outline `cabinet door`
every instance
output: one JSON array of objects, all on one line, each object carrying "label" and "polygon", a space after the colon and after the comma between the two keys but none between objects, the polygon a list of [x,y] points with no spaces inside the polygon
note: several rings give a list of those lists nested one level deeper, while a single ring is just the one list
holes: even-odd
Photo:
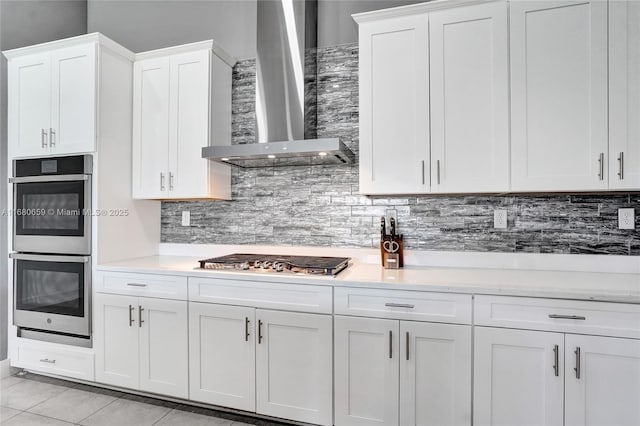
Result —
[{"label": "cabinet door", "polygon": [[40,54],[12,59],[8,64],[8,139],[10,143],[9,154],[14,157],[45,155],[49,153],[49,129],[51,125],[50,116],[51,97],[50,84],[51,73],[50,58],[49,54]]},{"label": "cabinet door", "polygon": [[138,322],[136,317],[138,302],[138,297],[101,294],[96,294],[94,301],[94,342],[96,354],[96,381],[117,386],[134,389],[139,388],[139,369]]},{"label": "cabinet door", "polygon": [[400,325],[400,425],[405,426],[471,425],[471,326],[426,323],[402,321]]},{"label": "cabinet door", "polygon": [[631,426],[640,424],[640,341],[616,338],[574,335],[566,335],[565,404],[565,425],[604,425]]},{"label": "cabinet door", "polygon": [[255,411],[255,367],[254,308],[198,303],[191,302],[189,306],[190,388],[190,399],[206,403],[248,411]]},{"label": "cabinet door", "polygon": [[510,1],[511,107],[512,191],[544,191],[601,190],[607,188],[608,141],[607,126],[607,1]]},{"label": "cabinet door", "polygon": [[531,425],[529,426],[563,425],[563,373],[564,335],[559,333],[475,327],[474,374],[474,425],[510,426]]},{"label": "cabinet door", "polygon": [[163,198],[167,196],[168,192],[169,120],[169,57],[143,60],[134,63],[133,125],[133,146],[132,159],[133,193],[134,198]]},{"label": "cabinet door", "polygon": [[431,187],[433,192],[484,192],[507,191],[509,187],[509,151],[508,30],[506,2],[501,2],[436,12],[429,15],[430,44],[431,116]]},{"label": "cabinet door", "polygon": [[169,167],[168,196],[172,198],[197,198],[207,194],[209,160],[202,158],[202,148],[209,144],[210,56],[211,50],[205,50],[170,56],[170,62],[169,150]]},{"label": "cabinet door", "polygon": [[181,301],[140,297],[137,309],[140,333],[140,389],[145,391],[182,398],[188,398],[188,307],[186,301]]},{"label": "cabinet door", "polygon": [[609,116],[609,146],[610,150],[609,163],[609,187],[615,189],[636,189],[640,188],[640,111],[640,2],[628,0],[610,0],[609,5],[609,98],[610,105]]},{"label": "cabinet door", "polygon": [[360,63],[360,149],[359,169],[360,173],[360,192],[364,194],[401,194],[429,192],[429,68],[428,15],[417,15],[360,24],[359,29]]},{"label": "cabinet door", "polygon": [[57,154],[71,154],[85,152],[91,152],[95,150],[96,129],[96,94],[97,90],[96,79],[96,44],[89,44],[51,51],[51,121],[50,138],[51,152]]},{"label": "cabinet door", "polygon": [[397,425],[399,420],[399,342],[399,321],[379,319],[335,316],[334,338],[335,346],[335,426]]},{"label": "cabinet door", "polygon": [[326,315],[257,310],[258,334],[256,349],[256,404],[258,413],[298,421],[322,425],[332,425],[332,317]]}]

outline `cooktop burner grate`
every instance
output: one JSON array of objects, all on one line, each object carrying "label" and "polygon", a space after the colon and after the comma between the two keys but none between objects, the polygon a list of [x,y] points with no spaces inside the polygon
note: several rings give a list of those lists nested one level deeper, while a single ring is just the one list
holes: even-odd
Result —
[{"label": "cooktop burner grate", "polygon": [[328,275],[335,275],[346,268],[348,265],[350,258],[335,257],[303,256],[271,255],[255,254],[236,253],[228,255],[199,261],[201,269],[232,269],[256,271],[279,272],[289,272],[305,274]]}]

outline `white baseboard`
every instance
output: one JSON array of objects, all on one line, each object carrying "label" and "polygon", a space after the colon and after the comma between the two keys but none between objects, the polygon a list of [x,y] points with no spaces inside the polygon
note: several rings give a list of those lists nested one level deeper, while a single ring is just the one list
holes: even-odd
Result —
[{"label": "white baseboard", "polygon": [[7,359],[0,361],[0,378],[4,378],[9,376],[11,375],[11,371],[10,360],[8,357]]}]

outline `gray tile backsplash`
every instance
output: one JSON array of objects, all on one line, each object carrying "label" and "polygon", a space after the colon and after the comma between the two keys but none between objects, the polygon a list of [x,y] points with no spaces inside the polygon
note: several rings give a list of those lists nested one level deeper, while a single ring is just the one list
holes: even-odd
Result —
[{"label": "gray tile backsplash", "polygon": [[[616,193],[601,195],[575,195],[437,196],[374,198],[358,195],[358,165],[320,166],[253,169],[233,169],[232,180],[233,201],[198,201],[162,202],[162,242],[180,243],[292,245],[377,248],[379,218],[388,209],[397,209],[400,234],[404,234],[407,248],[415,250],[440,250],[498,252],[572,253],[640,255],[640,233],[636,230],[617,230],[617,208],[634,206],[640,214],[640,193]],[[318,49],[317,116],[319,137],[338,137],[357,154],[358,150],[358,65],[357,44]],[[255,60],[245,60],[235,66],[233,76],[233,144],[253,143],[255,139]],[[502,230],[493,228],[493,212],[495,208],[507,209],[509,228]],[[181,227],[181,210],[191,211],[191,227]]]}]

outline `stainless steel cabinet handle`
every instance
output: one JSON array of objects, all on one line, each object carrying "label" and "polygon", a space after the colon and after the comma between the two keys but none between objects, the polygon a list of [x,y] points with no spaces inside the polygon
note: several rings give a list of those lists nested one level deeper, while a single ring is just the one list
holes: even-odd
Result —
[{"label": "stainless steel cabinet handle", "polygon": [[139,304],[139,327],[142,327],[142,325],[144,322],[142,318],[143,318],[143,314],[144,308],[142,308]]},{"label": "stainless steel cabinet handle", "polygon": [[127,286],[138,287],[147,287],[147,284],[135,283],[127,283]]},{"label": "stainless steel cabinet handle", "polygon": [[410,348],[410,333],[408,332],[406,332],[406,360],[408,361],[410,358],[409,352]]},{"label": "stainless steel cabinet handle", "polygon": [[56,360],[55,359],[51,360],[47,358],[43,359],[40,359],[40,362],[54,364],[56,363]]},{"label": "stainless steel cabinet handle", "polygon": [[426,184],[425,183],[425,162],[423,159],[421,162],[421,167],[422,181],[422,185]]},{"label": "stainless steel cabinet handle", "polygon": [[47,146],[47,133],[45,129],[41,129],[41,144],[42,148],[46,148]]},{"label": "stainless steel cabinet handle", "polygon": [[601,181],[604,180],[604,153],[600,153],[598,160],[599,166],[599,171],[598,176]]},{"label": "stainless steel cabinet handle", "polygon": [[393,357],[393,339],[392,330],[390,330],[389,333],[389,358],[392,359]]},{"label": "stainless steel cabinet handle", "polygon": [[586,320],[586,317],[582,316],[574,315],[551,314],[547,316],[551,319],[559,319],[578,320]]},{"label": "stainless steel cabinet handle", "polygon": [[134,306],[130,305],[129,306],[129,326],[131,327],[134,321],[133,316]]},{"label": "stainless steel cabinet handle", "polygon": [[260,344],[262,340],[263,336],[262,335],[262,322],[260,319],[258,322],[258,344]]},{"label": "stainless steel cabinet handle", "polygon": [[162,171],[160,174],[160,190],[163,191],[165,190],[165,186],[164,179],[165,179],[164,174]]},{"label": "stainless steel cabinet handle", "polygon": [[554,345],[553,351],[554,353],[554,366],[553,364],[554,373],[556,377],[559,376],[559,347],[558,345]]},{"label": "stainless steel cabinet handle", "polygon": [[55,141],[54,136],[55,136],[55,132],[53,128],[50,128],[49,134],[50,146],[52,149],[55,145]]},{"label": "stainless steel cabinet handle", "polygon": [[580,375],[581,365],[580,366],[581,359],[580,361],[581,355],[581,348],[576,346],[576,350],[574,352],[575,356],[576,354],[575,365],[576,365],[574,369],[575,373],[576,379],[580,379]]},{"label": "stainless steel cabinet handle", "polygon": [[618,158],[618,165],[619,169],[618,174],[619,180],[623,180],[624,178],[624,152],[620,152]]},{"label": "stainless steel cabinet handle", "polygon": [[173,185],[174,176],[172,172],[170,172],[169,175],[169,190],[172,191],[174,190],[174,183]]},{"label": "stainless steel cabinet handle", "polygon": [[250,322],[248,317],[245,317],[245,341],[248,341],[249,339],[250,334],[249,331],[249,322]]},{"label": "stainless steel cabinet handle", "polygon": [[404,308],[406,308],[413,309],[415,306],[411,304],[390,303],[385,303],[385,307]]},{"label": "stainless steel cabinet handle", "polygon": [[440,177],[440,160],[437,160],[436,163],[437,179],[437,183],[439,186],[441,182]]}]

